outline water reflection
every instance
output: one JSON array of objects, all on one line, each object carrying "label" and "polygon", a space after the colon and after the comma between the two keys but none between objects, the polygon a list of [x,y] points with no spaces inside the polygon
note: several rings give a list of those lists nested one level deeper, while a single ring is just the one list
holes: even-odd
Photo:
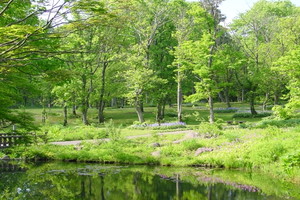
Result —
[{"label": "water reflection", "polygon": [[[0,199],[18,199],[35,200],[40,199],[44,200],[48,199],[61,200],[67,199],[98,200],[129,200],[133,199],[140,200],[196,200],[203,199],[208,200],[251,199],[255,200],[264,199],[284,199],[293,197],[297,200],[297,186],[291,185],[288,187],[289,193],[285,191],[279,193],[272,192],[266,193],[256,186],[224,179],[222,178],[229,173],[221,174],[225,172],[219,171],[190,168],[153,167],[139,166],[105,166],[97,164],[52,163],[36,164],[31,165],[27,164],[18,165],[15,163],[0,163],[0,174],[1,178],[0,189],[1,192]],[[16,170],[3,170],[9,166],[17,166],[12,168]],[[235,177],[237,172],[228,172],[234,174]]]}]

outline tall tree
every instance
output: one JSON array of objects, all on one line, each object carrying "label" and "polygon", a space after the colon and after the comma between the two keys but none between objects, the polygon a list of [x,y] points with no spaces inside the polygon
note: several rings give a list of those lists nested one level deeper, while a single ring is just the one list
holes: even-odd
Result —
[{"label": "tall tree", "polygon": [[168,17],[168,0],[161,0],[157,1],[151,0],[148,1],[144,0],[142,1],[132,1],[132,9],[130,13],[131,21],[129,24],[129,28],[133,38],[133,44],[129,51],[127,55],[128,57],[126,62],[127,64],[128,70],[125,74],[126,81],[128,85],[128,92],[127,97],[132,100],[135,107],[138,118],[140,122],[144,122],[143,111],[143,100],[145,91],[153,87],[153,83],[162,81],[159,77],[158,78],[151,67],[151,62],[152,58],[151,47],[154,43],[157,36],[160,28],[167,23]]},{"label": "tall tree", "polygon": [[193,19],[189,13],[190,6],[191,5],[186,2],[182,0],[173,1],[173,2],[171,6],[172,10],[173,21],[175,28],[173,35],[173,36],[177,41],[177,45],[172,52],[175,58],[173,62],[173,66],[175,67],[177,86],[177,119],[180,123],[182,120],[182,113],[183,93],[182,84],[184,77],[184,73],[186,69],[185,62],[185,57],[182,51],[182,47],[183,43],[189,40],[191,36],[193,23]]},{"label": "tall tree", "polygon": [[[263,91],[266,95],[273,90],[275,97],[278,93],[278,90],[282,89],[280,82],[283,78],[275,79],[271,78],[274,76],[279,76],[279,74],[271,74],[270,71],[272,64],[280,55],[283,48],[278,47],[278,42],[275,36],[277,31],[274,28],[279,20],[292,14],[294,9],[290,1],[283,1],[271,2],[264,0],[260,0],[248,11],[245,13],[240,15],[238,19],[234,20],[232,28],[236,41],[240,46],[245,55],[248,59],[247,63],[242,71],[242,77],[244,77],[244,81],[240,81],[247,92],[247,96],[250,103],[250,108],[252,115],[257,113],[254,107],[255,101],[259,95],[259,91]],[[276,90],[265,87],[266,84],[259,84],[268,79],[268,83],[276,81],[278,82],[273,84],[273,89],[277,84],[278,86]]]},{"label": "tall tree", "polygon": [[222,36],[223,32],[219,24],[222,19],[223,19],[218,8],[219,1],[201,1],[200,4],[193,4],[188,12],[192,18],[193,28],[193,33],[188,40],[184,42],[179,46],[177,48],[177,57],[180,58],[181,57],[182,62],[186,63],[198,80],[195,83],[195,94],[189,95],[188,101],[197,101],[207,97],[208,101],[210,114],[209,120],[212,124],[214,122],[213,101],[213,97],[219,92],[218,87],[216,81],[216,73],[218,65],[216,65],[215,60],[215,56],[217,51],[220,44],[220,37]]}]

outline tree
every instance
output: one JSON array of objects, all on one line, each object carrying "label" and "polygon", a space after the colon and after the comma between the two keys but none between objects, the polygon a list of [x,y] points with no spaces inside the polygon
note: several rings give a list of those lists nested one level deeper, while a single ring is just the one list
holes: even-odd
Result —
[{"label": "tree", "polygon": [[208,98],[210,114],[209,120],[212,124],[214,122],[213,101],[213,97],[219,92],[218,87],[216,83],[216,79],[215,75],[217,70],[218,65],[215,65],[214,58],[220,44],[220,38],[223,34],[222,30],[219,25],[220,21],[224,18],[222,18],[218,9],[218,1],[201,1],[201,4],[193,4],[188,12],[192,16],[192,20],[194,27],[198,27],[196,31],[191,34],[190,38],[177,47],[177,52],[176,54],[179,59],[183,63],[189,68],[190,68],[198,80],[195,84],[195,94],[190,95],[187,100],[190,101],[196,101],[200,100],[204,98]]},{"label": "tree", "polygon": [[[163,80],[157,77],[155,73],[151,67],[152,57],[151,47],[154,43],[156,38],[157,38],[159,29],[167,23],[168,17],[168,11],[167,7],[168,1],[164,0],[156,1],[143,1],[138,2],[134,1],[131,2],[132,8],[129,13],[131,20],[129,24],[129,28],[131,35],[133,39],[132,42],[133,42],[132,47],[127,54],[126,67],[127,65],[128,69],[124,76],[127,84],[128,90],[126,97],[128,97],[134,105],[140,122],[144,122],[143,111],[143,100],[145,91],[153,87],[153,83],[158,82],[163,83]],[[141,15],[143,17],[141,20]]]},{"label": "tree", "polygon": [[[241,49],[244,53],[248,60],[241,73],[245,81],[239,81],[245,89],[250,103],[250,108],[252,115],[257,113],[254,107],[255,101],[259,95],[259,91],[263,91],[267,96],[272,91],[274,91],[274,95],[277,97],[280,90],[282,90],[282,84],[279,83],[283,80],[283,78],[273,79],[273,75],[277,76],[280,74],[270,73],[270,70],[274,61],[280,57],[285,49],[285,47],[280,47],[283,43],[279,40],[276,29],[278,21],[282,18],[289,16],[293,13],[294,8],[290,1],[285,1],[271,2],[264,0],[260,0],[250,10],[245,13],[240,15],[239,18],[234,21],[232,25],[232,29],[234,33],[236,42],[240,45]],[[266,82],[270,84],[271,80],[274,83],[272,88],[266,86]]]},{"label": "tree", "polygon": [[[77,94],[79,98],[80,105],[82,116],[82,120],[85,125],[89,125],[88,116],[88,110],[91,104],[91,97],[95,91],[95,80],[97,76],[97,72],[103,64],[102,76],[105,73],[108,62],[106,49],[102,49],[101,46],[102,35],[100,27],[110,17],[104,8],[103,2],[93,1],[88,3],[84,1],[79,1],[75,3],[73,10],[72,15],[75,20],[60,29],[68,33],[68,37],[63,40],[62,49],[65,51],[69,49],[73,49],[72,54],[64,54],[61,59],[62,59],[67,63],[69,70],[74,73],[73,80],[81,87]],[[105,84],[105,79],[101,82]],[[100,96],[100,98],[104,96]]]},{"label": "tree", "polygon": [[[0,1],[0,58],[0,93],[1,99],[4,104],[0,107],[1,128],[7,127],[11,124],[18,124],[27,129],[29,129],[31,117],[26,118],[27,114],[18,113],[14,112],[10,109],[20,97],[22,95],[22,91],[36,91],[32,85],[32,77],[40,74],[43,70],[47,69],[48,66],[43,67],[39,66],[44,58],[48,56],[48,52],[52,50],[53,45],[48,41],[52,40],[44,37],[49,33],[49,28],[55,25],[53,20],[60,15],[63,7],[67,2],[55,5],[57,6],[47,9],[44,6],[48,1],[40,1],[37,3],[33,3],[28,0],[10,0],[8,1]],[[49,14],[48,20],[40,20],[39,16],[43,14]],[[28,123],[27,127],[25,123]]]},{"label": "tree", "polygon": [[182,83],[184,79],[184,73],[187,68],[186,69],[185,62],[185,57],[183,52],[182,51],[182,46],[184,42],[189,40],[192,31],[193,23],[193,19],[189,13],[188,12],[190,8],[190,5],[186,2],[182,0],[178,0],[173,2],[172,7],[172,11],[173,21],[175,28],[175,32],[174,30],[173,36],[177,41],[177,45],[172,52],[174,56],[174,60],[172,64],[175,68],[176,75],[177,89],[177,119],[180,123],[182,120],[182,110],[183,96]]}]

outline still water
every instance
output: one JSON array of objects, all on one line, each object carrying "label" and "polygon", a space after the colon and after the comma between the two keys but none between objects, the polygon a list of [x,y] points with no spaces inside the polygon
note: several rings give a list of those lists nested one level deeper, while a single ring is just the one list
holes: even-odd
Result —
[{"label": "still water", "polygon": [[155,167],[143,166],[124,166],[78,163],[15,163],[0,162],[0,175],[1,179],[0,186],[0,199],[43,200],[121,200],[208,200],[229,200],[233,199],[242,200],[256,200],[265,199],[269,200],[284,199],[300,199],[299,185],[288,183],[258,174],[247,172],[218,170],[194,168]]}]

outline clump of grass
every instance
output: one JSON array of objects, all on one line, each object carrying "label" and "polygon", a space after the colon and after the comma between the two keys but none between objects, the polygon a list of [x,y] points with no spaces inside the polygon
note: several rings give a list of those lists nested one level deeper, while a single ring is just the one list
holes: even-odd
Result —
[{"label": "clump of grass", "polygon": [[105,135],[109,135],[108,136],[112,141],[116,141],[121,139],[121,129],[120,127],[116,127],[113,121],[111,120],[107,123],[105,123]]},{"label": "clump of grass", "polygon": [[205,137],[209,137],[208,138],[212,137],[216,137],[223,134],[222,130],[222,126],[221,125],[216,123],[212,124],[208,122],[201,122],[197,130],[196,131],[201,135]]},{"label": "clump of grass", "polygon": [[204,146],[200,141],[195,139],[190,139],[192,140],[187,140],[182,142],[181,144],[183,147],[183,149],[191,151],[196,150],[199,148],[203,147]]},{"label": "clump of grass", "polygon": [[288,153],[284,158],[283,156],[282,162],[283,160],[283,165],[286,171],[289,172],[295,167],[300,168],[300,150],[296,150],[293,152]]}]

